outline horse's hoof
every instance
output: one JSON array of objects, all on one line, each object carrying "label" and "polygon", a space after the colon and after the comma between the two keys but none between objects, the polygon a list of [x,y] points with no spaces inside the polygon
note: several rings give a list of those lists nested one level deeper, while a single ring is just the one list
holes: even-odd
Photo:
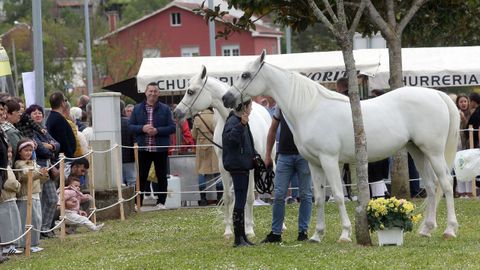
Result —
[{"label": "horse's hoof", "polygon": [[224,234],[224,236],[225,240],[229,240],[231,238],[232,234]]},{"label": "horse's hoof", "polygon": [[313,243],[320,243],[321,242],[320,239],[312,237],[312,238],[309,239],[308,242]]},{"label": "horse's hoof", "polygon": [[421,237],[425,237],[430,238],[431,236],[431,234],[426,232],[419,232],[419,234]]},{"label": "horse's hoof", "polygon": [[341,238],[337,240],[337,243],[350,243],[353,241],[349,238]]},{"label": "horse's hoof", "polygon": [[445,240],[453,239],[457,237],[456,236],[455,233],[449,232],[444,232],[443,237]]}]

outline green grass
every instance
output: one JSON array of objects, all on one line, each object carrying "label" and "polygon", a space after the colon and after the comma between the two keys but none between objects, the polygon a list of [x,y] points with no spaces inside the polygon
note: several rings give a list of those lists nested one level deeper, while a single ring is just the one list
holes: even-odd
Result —
[{"label": "green grass", "polygon": [[[376,234],[371,234],[375,246],[367,247],[358,246],[354,243],[340,244],[336,242],[340,234],[339,215],[335,204],[328,202],[326,207],[327,221],[327,233],[321,244],[296,242],[298,205],[288,205],[286,223],[288,230],[283,234],[284,244],[280,245],[271,244],[245,248],[232,248],[232,240],[224,240],[220,212],[215,208],[185,209],[151,212],[138,214],[123,222],[118,221],[109,221],[100,233],[87,232],[83,229],[77,234],[70,236],[63,242],[58,239],[44,240],[42,244],[45,250],[30,257],[20,256],[11,257],[10,261],[0,265],[0,269],[479,269],[478,261],[480,232],[478,227],[480,214],[479,200],[456,200],[456,209],[460,227],[457,239],[445,240],[441,236],[445,225],[444,203],[440,203],[438,219],[439,227],[430,238],[423,238],[412,232],[405,235],[404,245],[400,247],[377,247]],[[252,240],[258,243],[270,231],[271,207],[256,207],[254,211],[257,237]],[[347,203],[348,211],[353,223],[353,209],[357,203]],[[312,218],[309,234],[312,235],[315,222],[315,214]],[[417,206],[422,201],[416,201]]]}]

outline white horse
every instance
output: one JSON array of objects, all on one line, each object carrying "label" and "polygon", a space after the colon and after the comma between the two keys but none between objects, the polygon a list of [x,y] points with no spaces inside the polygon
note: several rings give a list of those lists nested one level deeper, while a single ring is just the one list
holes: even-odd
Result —
[{"label": "white horse", "polygon": [[[226,120],[231,110],[224,107],[221,99],[230,86],[220,81],[215,78],[206,76],[206,69],[204,66],[201,73],[192,77],[189,81],[188,89],[185,94],[182,100],[177,106],[174,112],[174,117],[180,121],[193,116],[209,107],[214,108],[214,116],[216,120],[216,124],[214,132],[214,142],[221,146],[222,144],[222,134]],[[268,130],[271,124],[271,116],[265,108],[257,103],[253,102],[252,109],[249,119],[249,123],[257,152],[265,159],[266,145]],[[232,235],[232,214],[234,202],[233,189],[233,185],[231,175],[223,168],[222,153],[222,149],[215,146],[215,151],[218,158],[221,177],[224,187],[224,193],[223,197],[224,207],[224,223],[226,227],[224,235],[227,239]],[[254,188],[253,171],[250,175],[245,216],[245,233],[250,236],[255,236],[253,226],[253,214]],[[271,154],[274,158],[275,152]]]},{"label": "white horse", "polygon": [[[324,203],[326,179],[330,185],[341,216],[342,230],[339,242],[351,241],[351,224],[346,211],[340,176],[339,164],[355,163],[354,136],[349,98],[324,87],[303,76],[269,64],[264,62],[265,52],[248,66],[223,98],[225,107],[231,107],[240,103],[243,98],[264,94],[273,97],[279,105],[292,131],[295,142],[301,155],[308,160],[312,175],[318,211],[316,228],[311,240],[319,242],[325,233],[324,212]],[[425,184],[428,197],[425,218],[420,227],[419,234],[430,237],[431,232],[436,226],[436,209],[440,194],[435,199],[435,188],[438,181],[445,195],[447,208],[447,225],[443,237],[455,237],[458,225],[455,213],[450,171],[455,156],[459,127],[459,114],[455,105],[447,95],[439,91],[417,87],[403,87],[373,99],[361,102],[364,125],[368,144],[368,153],[369,161],[375,161],[388,157],[405,146],[412,156]]]}]

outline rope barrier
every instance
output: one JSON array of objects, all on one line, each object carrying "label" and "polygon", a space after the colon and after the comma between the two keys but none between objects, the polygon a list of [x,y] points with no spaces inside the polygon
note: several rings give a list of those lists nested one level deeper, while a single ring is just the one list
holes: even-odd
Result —
[{"label": "rope barrier", "polygon": [[[153,148],[179,148],[196,147],[201,147],[205,146],[212,147],[216,145],[210,144],[193,144],[191,145],[179,145],[161,146],[138,146],[138,149]],[[120,147],[124,148],[133,149],[136,147],[134,146],[128,146],[120,145]]]},{"label": "rope barrier", "polygon": [[58,222],[58,224],[57,224],[52,228],[48,230],[42,231],[43,230],[39,230],[35,229],[32,225],[32,230],[33,230],[40,233],[47,233],[52,231],[56,229],[64,222],[65,222],[65,216],[63,219]]},{"label": "rope barrier", "polygon": [[114,146],[109,149],[105,150],[93,150],[90,152],[96,153],[94,154],[99,154],[106,153],[112,151],[120,145],[116,144]]},{"label": "rope barrier", "polygon": [[87,153],[79,157],[72,158],[66,157],[64,158],[67,160],[76,160],[87,157],[89,155],[94,151],[88,151]]},{"label": "rope barrier", "polygon": [[15,239],[8,242],[0,243],[0,246],[3,246],[10,245],[16,242],[25,236],[33,227],[32,225],[26,225],[27,229],[24,233]]}]

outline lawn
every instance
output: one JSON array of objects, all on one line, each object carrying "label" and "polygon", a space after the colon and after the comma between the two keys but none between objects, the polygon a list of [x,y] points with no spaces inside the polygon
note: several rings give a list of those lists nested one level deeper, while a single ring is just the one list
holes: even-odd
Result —
[{"label": "lawn", "polygon": [[[445,240],[441,236],[445,225],[445,206],[443,201],[439,207],[440,213],[438,221],[439,227],[431,238],[423,238],[413,233],[406,233],[403,247],[378,247],[376,235],[372,234],[374,246],[368,247],[359,246],[354,243],[343,244],[335,243],[340,233],[338,209],[334,203],[327,203],[327,235],[321,243],[296,242],[296,215],[298,211],[298,204],[288,205],[286,223],[288,230],[283,234],[284,244],[261,244],[248,248],[232,248],[232,240],[224,240],[220,211],[216,208],[183,209],[140,213],[124,221],[108,221],[101,232],[96,233],[88,232],[82,229],[79,233],[69,236],[63,242],[58,239],[44,240],[42,244],[45,250],[30,257],[20,256],[11,257],[10,261],[0,265],[0,269],[479,269],[478,261],[480,233],[478,226],[480,214],[479,200],[456,199],[456,208],[460,227],[457,239]],[[270,231],[271,207],[263,206],[254,208],[257,237],[253,239],[257,244]],[[353,211],[356,203],[348,202],[349,214],[353,223]],[[310,236],[315,224],[315,215],[312,216]],[[418,205],[422,201],[414,201]]]}]

